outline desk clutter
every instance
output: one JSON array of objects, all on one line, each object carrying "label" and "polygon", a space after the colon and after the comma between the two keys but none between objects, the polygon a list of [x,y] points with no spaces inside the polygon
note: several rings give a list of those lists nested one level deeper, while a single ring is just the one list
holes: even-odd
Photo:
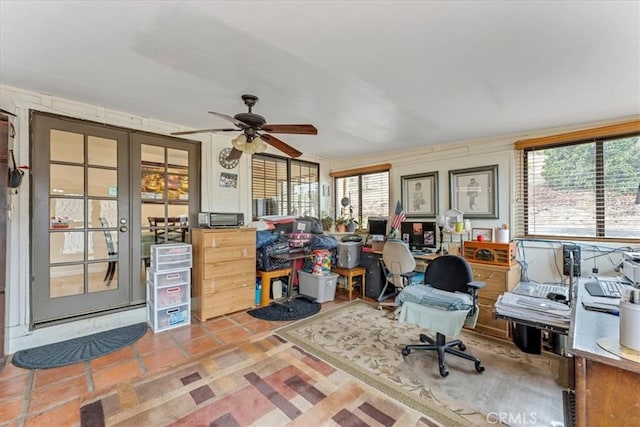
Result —
[{"label": "desk clutter", "polygon": [[619,313],[620,321],[620,345],[640,353],[640,289],[625,289],[621,297]]}]

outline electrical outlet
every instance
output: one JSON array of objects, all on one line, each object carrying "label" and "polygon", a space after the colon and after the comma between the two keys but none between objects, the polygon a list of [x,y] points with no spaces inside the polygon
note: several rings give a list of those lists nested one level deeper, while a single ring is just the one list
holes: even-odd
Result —
[{"label": "electrical outlet", "polygon": [[571,274],[570,270],[571,260],[571,253],[573,256],[573,276],[579,277],[581,274],[581,254],[580,247],[576,245],[563,245],[563,274],[567,276]]}]

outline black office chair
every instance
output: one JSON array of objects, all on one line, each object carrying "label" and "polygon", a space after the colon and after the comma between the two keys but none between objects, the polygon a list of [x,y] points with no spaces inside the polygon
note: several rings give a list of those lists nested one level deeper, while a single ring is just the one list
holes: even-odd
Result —
[{"label": "black office chair", "polygon": [[[116,270],[117,264],[117,251],[115,247],[115,243],[112,235],[112,231],[104,229],[104,234],[107,251],[109,258],[109,260],[106,273],[103,281],[107,282],[107,286],[109,286],[114,276]],[[106,217],[99,217],[102,227],[107,228],[109,227],[109,223]]]},{"label": "black office chair", "polygon": [[[465,344],[458,339],[446,343],[446,334],[455,335],[459,334],[464,325],[474,327],[478,316],[478,306],[477,302],[478,290],[484,287],[484,282],[473,281],[471,268],[464,258],[454,255],[443,255],[430,262],[425,272],[424,283],[434,289],[425,288],[431,294],[423,296],[420,303],[407,301],[402,304],[400,316],[400,321],[406,321],[436,331],[435,339],[420,333],[420,341],[428,344],[413,344],[405,346],[402,352],[403,356],[409,355],[412,350],[437,350],[440,374],[445,378],[449,373],[443,356],[448,353],[474,362],[476,371],[481,373],[485,370],[479,359],[468,353],[464,352],[466,348]],[[471,295],[461,311],[455,309],[454,303],[462,306],[461,299],[455,292],[465,293]],[[418,288],[409,291],[415,294]],[[419,317],[420,321],[413,321]]]}]

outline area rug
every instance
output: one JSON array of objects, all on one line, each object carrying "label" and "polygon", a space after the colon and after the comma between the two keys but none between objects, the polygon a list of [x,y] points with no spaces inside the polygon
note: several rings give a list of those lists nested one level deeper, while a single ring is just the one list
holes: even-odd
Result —
[{"label": "area rug", "polygon": [[113,352],[133,343],[146,334],[148,326],[145,322],[136,324],[69,340],[19,351],[14,354],[11,362],[16,366],[27,369],[45,369],[59,367],[90,360]]},{"label": "area rug", "polygon": [[270,306],[254,309],[247,312],[250,315],[259,319],[271,321],[287,321],[303,319],[318,313],[321,309],[321,304],[307,299],[303,297],[300,297],[285,303],[280,304],[276,303],[272,303]]},{"label": "area rug", "polygon": [[[276,334],[392,397],[429,416],[437,417],[447,413],[455,413],[472,425],[495,425],[499,420],[516,425],[523,421],[548,426],[563,425],[562,388],[556,381],[561,372],[562,358],[551,355],[533,355],[522,352],[513,345],[464,331],[461,337],[467,346],[467,351],[481,359],[486,369],[482,374],[475,372],[474,363],[448,354],[445,358],[451,375],[443,379],[439,374],[437,356],[434,352],[414,351],[404,358],[400,353],[405,344],[419,343],[419,334],[427,331],[414,325],[395,321],[390,311],[380,310],[362,301],[354,301],[276,330]],[[447,424],[446,420],[439,418],[440,422]]]},{"label": "area rug", "polygon": [[453,424],[443,424],[408,407],[276,336],[272,334],[256,340],[228,346],[198,360],[181,365],[163,373],[124,382],[113,389],[81,403],[80,418],[82,427],[117,426],[209,426],[215,427],[254,426],[413,426],[436,427],[446,425],[460,425],[461,419],[452,418]]}]

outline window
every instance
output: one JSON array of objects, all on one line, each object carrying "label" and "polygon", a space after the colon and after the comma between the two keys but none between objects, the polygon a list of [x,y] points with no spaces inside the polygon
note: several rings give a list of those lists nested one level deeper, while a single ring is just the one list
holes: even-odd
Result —
[{"label": "window", "polygon": [[520,201],[516,233],[527,237],[542,236],[573,238],[634,240],[640,238],[640,204],[635,204],[640,183],[640,122],[635,121],[623,124],[515,143],[519,155],[518,170],[518,199]]},{"label": "window", "polygon": [[335,217],[351,218],[357,221],[361,228],[367,228],[367,218],[371,216],[389,216],[389,163],[355,170],[336,172],[330,174],[335,180]]},{"label": "window", "polygon": [[253,206],[252,211],[253,219],[267,215],[290,215],[319,217],[320,202],[319,197],[319,165],[315,163],[269,155],[262,155],[253,154],[252,159],[252,194]]}]

